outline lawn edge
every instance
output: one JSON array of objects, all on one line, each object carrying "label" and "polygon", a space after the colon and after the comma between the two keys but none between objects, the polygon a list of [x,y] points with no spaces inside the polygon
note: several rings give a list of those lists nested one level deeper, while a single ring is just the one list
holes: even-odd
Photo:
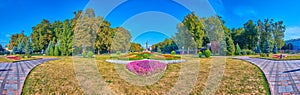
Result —
[{"label": "lawn edge", "polygon": [[[32,68],[26,76],[25,81],[24,81],[22,89],[20,95],[24,95],[23,91],[24,93],[24,88],[26,84],[28,84],[27,80],[28,82],[28,77],[31,73],[32,71],[36,70],[36,68],[42,64],[49,62],[51,62],[49,61],[45,62],[44,62],[40,64],[39,64]],[[45,59],[49,59],[49,58],[41,58],[39,59],[36,60]],[[54,58],[54,59],[59,60],[58,58]],[[56,60],[51,60],[51,61],[55,61]],[[30,61],[32,60],[28,60],[26,61]],[[52,59],[51,57],[50,60],[51,59]]]},{"label": "lawn edge", "polygon": [[267,91],[266,95],[271,95],[271,93],[270,86],[268,85],[270,85],[265,75],[265,73],[260,69],[262,68],[260,68],[256,65],[251,62],[250,62],[236,58],[229,58],[232,59],[239,60],[252,64],[250,65],[254,65],[257,69],[258,68],[260,72],[263,76],[264,84],[263,82],[264,86],[264,87]]}]

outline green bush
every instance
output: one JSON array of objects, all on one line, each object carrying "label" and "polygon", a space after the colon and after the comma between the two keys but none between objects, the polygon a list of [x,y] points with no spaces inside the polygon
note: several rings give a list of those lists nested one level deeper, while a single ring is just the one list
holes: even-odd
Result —
[{"label": "green bush", "polygon": [[121,52],[119,51],[116,52],[117,55],[121,55]]},{"label": "green bush", "polygon": [[27,55],[27,58],[31,58],[32,57],[29,53],[29,55]]},{"label": "green bush", "polygon": [[54,51],[54,56],[59,56],[59,49],[56,45]]},{"label": "green bush", "polygon": [[251,55],[255,54],[255,52],[251,50],[247,49],[243,49],[242,51],[242,55]]},{"label": "green bush", "polygon": [[204,54],[206,58],[210,58],[211,54],[211,51],[207,49],[207,50],[204,51]]},{"label": "green bush", "polygon": [[199,58],[202,58],[202,52],[199,52],[198,55]]},{"label": "green bush", "polygon": [[23,54],[22,53],[21,58],[25,58],[25,55]]},{"label": "green bush", "polygon": [[260,56],[263,57],[269,57],[269,54],[263,53],[261,53]]},{"label": "green bush", "polygon": [[175,51],[171,51],[171,55],[175,55],[177,53]]},{"label": "green bush", "polygon": [[148,54],[143,54],[143,58],[149,59],[150,55]]},{"label": "green bush", "polygon": [[83,52],[82,54],[83,58],[86,58],[87,55],[86,52]]},{"label": "green bush", "polygon": [[89,51],[87,55],[88,55],[88,58],[93,58],[94,53],[91,51]]}]

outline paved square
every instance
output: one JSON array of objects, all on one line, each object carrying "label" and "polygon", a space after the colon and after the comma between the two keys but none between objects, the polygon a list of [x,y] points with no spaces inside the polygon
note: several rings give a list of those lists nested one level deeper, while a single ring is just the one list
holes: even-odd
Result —
[{"label": "paved square", "polygon": [[51,58],[53,59],[44,59],[28,61],[25,61],[13,63],[0,63],[0,84],[1,82],[0,89],[0,94],[13,95],[20,95],[22,92],[23,85],[27,76],[29,73],[34,67],[47,61],[56,60],[56,59]]},{"label": "paved square", "polygon": [[252,63],[258,66],[264,73],[268,81],[272,95],[287,95],[285,94],[291,95],[293,94],[300,95],[300,60],[286,61],[275,61],[263,59],[256,58],[242,57],[235,57],[238,59],[247,61]]}]

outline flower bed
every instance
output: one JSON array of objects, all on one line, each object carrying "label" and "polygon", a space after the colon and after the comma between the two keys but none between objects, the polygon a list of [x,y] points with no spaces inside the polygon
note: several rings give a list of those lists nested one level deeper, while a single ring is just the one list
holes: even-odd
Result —
[{"label": "flower bed", "polygon": [[20,60],[21,59],[20,56],[7,56],[6,58],[13,60]]},{"label": "flower bed", "polygon": [[150,76],[157,73],[164,71],[166,69],[167,65],[161,62],[152,60],[137,60],[139,61],[134,61],[127,64],[126,63],[126,68],[131,72],[132,72],[140,76]]}]

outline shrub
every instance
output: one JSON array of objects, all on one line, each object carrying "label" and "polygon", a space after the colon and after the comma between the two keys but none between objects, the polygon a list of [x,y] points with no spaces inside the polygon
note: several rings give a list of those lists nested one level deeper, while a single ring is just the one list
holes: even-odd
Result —
[{"label": "shrub", "polygon": [[86,58],[86,54],[87,56],[86,52],[83,52],[82,54],[83,58]]},{"label": "shrub", "polygon": [[148,54],[143,54],[143,58],[149,59],[150,55]]},{"label": "shrub", "polygon": [[171,54],[174,55],[177,53],[173,50],[172,52],[171,50]]},{"label": "shrub", "polygon": [[211,54],[211,51],[207,49],[207,50],[204,51],[204,54],[206,58],[210,58]]},{"label": "shrub", "polygon": [[52,47],[50,47],[49,51],[49,55],[52,56],[54,55],[54,51]]},{"label": "shrub", "polygon": [[56,45],[54,51],[54,56],[59,56],[59,49]]},{"label": "shrub", "polygon": [[23,54],[21,54],[21,58],[25,58],[25,55]]},{"label": "shrub", "polygon": [[269,54],[263,53],[261,53],[260,56],[263,57],[269,57]]},{"label": "shrub", "polygon": [[202,52],[199,52],[198,55],[199,58],[203,57],[202,56]]},{"label": "shrub", "polygon": [[240,47],[238,43],[237,42],[236,47],[235,55],[241,55],[241,51],[242,52]]},{"label": "shrub", "polygon": [[119,51],[116,52],[117,55],[121,55],[121,52]]},{"label": "shrub", "polygon": [[255,54],[255,52],[251,50],[247,49],[243,49],[242,51],[242,55],[251,55]]},{"label": "shrub", "polygon": [[266,57],[266,54],[262,53],[259,55],[262,57]]},{"label": "shrub", "polygon": [[32,57],[29,53],[29,55],[27,55],[27,58],[31,58]]},{"label": "shrub", "polygon": [[88,55],[88,58],[92,58],[94,54],[92,51],[89,51],[87,55]]}]

